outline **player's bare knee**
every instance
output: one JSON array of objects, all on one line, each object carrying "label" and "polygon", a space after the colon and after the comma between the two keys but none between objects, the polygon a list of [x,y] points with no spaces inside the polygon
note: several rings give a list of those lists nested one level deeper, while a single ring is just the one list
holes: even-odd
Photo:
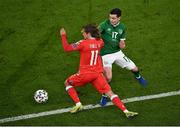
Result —
[{"label": "player's bare knee", "polygon": [[131,68],[131,71],[136,72],[138,71],[138,67],[135,66],[132,70]]},{"label": "player's bare knee", "polygon": [[109,82],[111,82],[112,78],[112,74],[108,73],[106,73],[106,80]]},{"label": "player's bare knee", "polygon": [[112,78],[112,69],[109,67],[105,67],[104,69],[104,73],[107,81],[110,82]]},{"label": "player's bare knee", "polygon": [[111,82],[112,78],[113,77],[106,77],[107,82]]}]

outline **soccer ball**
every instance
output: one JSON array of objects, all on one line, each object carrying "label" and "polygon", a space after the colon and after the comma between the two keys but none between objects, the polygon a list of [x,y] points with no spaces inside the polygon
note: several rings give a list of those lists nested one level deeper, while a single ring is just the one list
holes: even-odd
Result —
[{"label": "soccer ball", "polygon": [[37,90],[34,94],[34,98],[37,103],[45,103],[48,99],[48,93],[44,90]]}]

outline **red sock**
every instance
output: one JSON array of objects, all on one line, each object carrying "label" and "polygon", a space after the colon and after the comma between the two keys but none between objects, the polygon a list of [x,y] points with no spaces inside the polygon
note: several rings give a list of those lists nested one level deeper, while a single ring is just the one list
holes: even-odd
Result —
[{"label": "red sock", "polygon": [[123,103],[117,95],[115,95],[111,97],[111,100],[113,103],[115,105],[120,109],[123,111],[127,110]]},{"label": "red sock", "polygon": [[[71,87],[67,89],[67,91],[69,95],[75,103],[81,102],[80,101],[78,95],[75,89],[73,88],[75,87]],[[66,86],[66,88],[67,88],[67,87]]]}]

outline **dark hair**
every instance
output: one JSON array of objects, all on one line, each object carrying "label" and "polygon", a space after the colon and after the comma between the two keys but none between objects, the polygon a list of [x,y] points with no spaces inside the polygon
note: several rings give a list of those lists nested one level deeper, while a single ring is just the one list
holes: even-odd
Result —
[{"label": "dark hair", "polygon": [[84,26],[83,25],[84,32],[92,34],[91,35],[91,36],[97,39],[100,39],[100,34],[98,28],[97,29],[96,25],[92,24],[88,24]]},{"label": "dark hair", "polygon": [[121,10],[119,8],[115,8],[111,10],[110,13],[111,14],[116,14],[118,18],[119,17],[121,16]]}]

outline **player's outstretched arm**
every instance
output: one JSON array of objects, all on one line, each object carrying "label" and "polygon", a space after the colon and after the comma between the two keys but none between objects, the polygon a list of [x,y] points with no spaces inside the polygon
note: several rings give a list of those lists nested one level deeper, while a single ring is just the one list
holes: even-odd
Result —
[{"label": "player's outstretched arm", "polygon": [[66,36],[66,32],[64,28],[61,28],[60,31],[61,41],[65,52],[66,51],[67,52],[74,51],[74,47],[73,49],[72,45],[69,44],[67,39]]}]

